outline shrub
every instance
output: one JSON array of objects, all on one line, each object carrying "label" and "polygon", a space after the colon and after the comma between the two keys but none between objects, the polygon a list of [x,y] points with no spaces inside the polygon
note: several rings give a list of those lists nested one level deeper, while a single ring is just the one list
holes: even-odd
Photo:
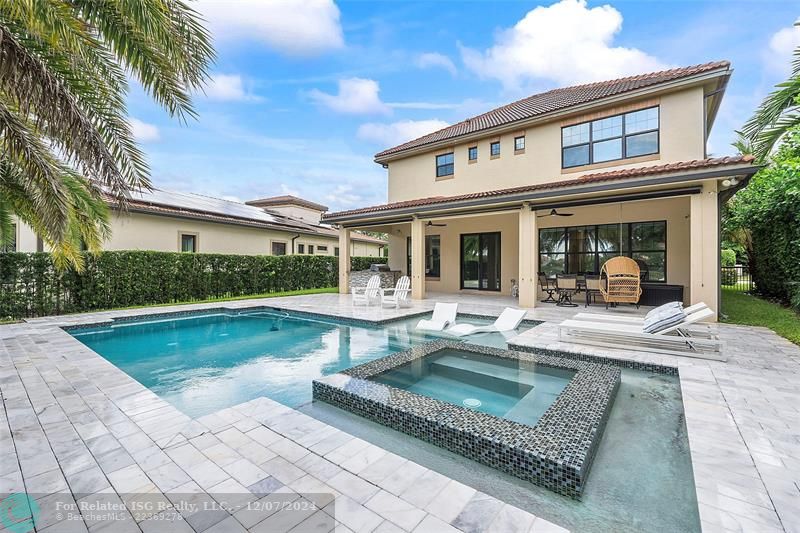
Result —
[{"label": "shrub", "polygon": [[367,270],[373,264],[384,264],[388,262],[388,257],[351,257],[351,270],[354,271]]},{"label": "shrub", "polygon": [[[734,250],[728,249],[723,249],[721,252],[721,267],[735,267],[736,263],[736,254]],[[721,275],[721,284],[728,286],[734,285],[737,283],[738,277],[737,273],[735,269],[727,269],[723,268]]]},{"label": "shrub", "polygon": [[[262,294],[282,291],[332,287],[338,285],[338,258],[329,256],[294,255],[290,256],[257,256],[136,251],[110,251],[97,254],[84,254],[85,267],[82,272],[56,270],[49,253],[0,253],[0,316],[18,318],[113,308]],[[353,257],[350,265],[360,268],[366,261],[375,262],[376,258]]]},{"label": "shrub", "polygon": [[800,158],[789,158],[775,162],[755,175],[746,189],[739,191],[731,202],[730,209],[735,225],[748,230],[752,244],[750,252],[750,268],[757,291],[766,296],[788,302],[791,298],[790,283],[800,282]]}]

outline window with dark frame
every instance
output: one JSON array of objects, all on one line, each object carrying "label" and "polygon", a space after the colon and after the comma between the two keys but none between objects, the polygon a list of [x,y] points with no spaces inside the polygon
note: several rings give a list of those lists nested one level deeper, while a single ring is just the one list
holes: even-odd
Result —
[{"label": "window with dark frame", "polygon": [[436,177],[450,176],[454,174],[454,155],[451,151],[450,153],[438,155],[436,157]]},{"label": "window with dark frame", "polygon": [[300,254],[304,254],[305,252],[305,245],[303,244],[298,244],[297,247],[297,253]]},{"label": "window with dark frame", "polygon": [[[439,235],[425,235],[425,272],[426,278],[440,278],[441,248],[441,241]],[[407,275],[411,275],[411,237],[407,237]]]},{"label": "window with dark frame", "polygon": [[181,234],[181,252],[185,252],[194,253],[197,251],[197,240],[196,235],[190,234]]},{"label": "window with dark frame", "polygon": [[550,228],[539,230],[539,270],[550,276],[560,273],[599,273],[601,267],[610,258],[621,255],[633,258],[640,266],[644,281],[659,282],[666,282],[667,232],[665,221],[612,224]]},{"label": "window with dark frame", "polygon": [[287,249],[287,242],[278,242],[272,241],[271,247],[272,255],[286,255]]},{"label": "window with dark frame", "polygon": [[0,243],[0,253],[5,252],[16,252],[17,250],[16,234],[17,228],[16,224],[11,224],[10,229],[11,227],[10,238],[6,243]]},{"label": "window with dark frame", "polygon": [[472,147],[468,148],[468,157],[469,161],[476,161],[478,158],[478,149],[477,145]]},{"label": "window with dark frame", "polygon": [[325,253],[329,252],[328,251],[328,247],[325,245],[321,245],[317,246],[317,251],[320,253],[324,252]]},{"label": "window with dark frame", "polygon": [[562,168],[569,168],[659,153],[659,106],[648,108],[569,126],[562,127]]},{"label": "window with dark frame", "polygon": [[335,247],[334,250],[334,256],[338,257],[340,254],[340,249],[339,247]]},{"label": "window with dark frame", "polygon": [[309,244],[308,247],[308,253],[312,255],[314,254],[314,245]]},{"label": "window with dark frame", "polygon": [[518,136],[520,137],[515,137],[514,142],[515,151],[521,151],[525,150],[525,136]]},{"label": "window with dark frame", "polygon": [[496,142],[492,142],[490,145],[490,154],[493,158],[500,155],[500,143],[501,142],[497,141]]}]

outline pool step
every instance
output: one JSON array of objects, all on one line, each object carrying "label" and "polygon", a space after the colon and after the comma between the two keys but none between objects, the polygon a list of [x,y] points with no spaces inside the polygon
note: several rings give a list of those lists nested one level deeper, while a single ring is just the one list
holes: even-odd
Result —
[{"label": "pool step", "polygon": [[486,379],[491,378],[510,383],[515,386],[520,385],[535,387],[538,391],[558,394],[565,386],[564,378],[570,379],[571,375],[565,375],[563,371],[540,366],[534,367],[530,370],[514,368],[473,359],[466,359],[455,356],[446,355],[440,357],[431,363],[431,370],[439,373],[443,373],[449,370],[472,374],[476,379],[471,381],[481,383],[480,378]]}]

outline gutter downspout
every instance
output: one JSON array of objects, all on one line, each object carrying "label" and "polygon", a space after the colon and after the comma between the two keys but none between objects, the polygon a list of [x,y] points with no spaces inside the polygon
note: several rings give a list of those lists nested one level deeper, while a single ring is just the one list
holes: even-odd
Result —
[{"label": "gutter downspout", "polygon": [[295,242],[301,235],[300,236],[299,234],[292,237],[291,242],[292,251],[292,255],[295,255],[296,251],[295,250]]}]

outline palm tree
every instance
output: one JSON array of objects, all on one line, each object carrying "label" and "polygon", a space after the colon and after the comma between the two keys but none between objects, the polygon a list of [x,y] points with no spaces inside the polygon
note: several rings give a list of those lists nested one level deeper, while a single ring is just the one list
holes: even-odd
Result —
[{"label": "palm tree", "polygon": [[12,214],[31,226],[53,250],[58,265],[81,267],[80,245],[96,251],[109,231],[107,199],[124,208],[130,191],[150,186],[148,166],[132,135],[126,105],[129,78],[135,80],[166,112],[182,121],[195,116],[190,95],[202,87],[214,56],[211,40],[198,15],[181,0],[0,0],[0,243],[10,238]]},{"label": "palm tree", "polygon": [[773,147],[784,134],[790,129],[800,125],[800,65],[800,46],[794,50],[794,55],[790,77],[786,81],[776,85],[777,90],[768,95],[744,126],[742,132],[752,148],[754,154],[759,161],[764,161],[769,155]]}]

